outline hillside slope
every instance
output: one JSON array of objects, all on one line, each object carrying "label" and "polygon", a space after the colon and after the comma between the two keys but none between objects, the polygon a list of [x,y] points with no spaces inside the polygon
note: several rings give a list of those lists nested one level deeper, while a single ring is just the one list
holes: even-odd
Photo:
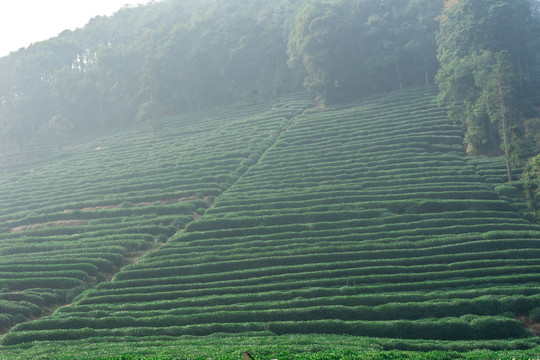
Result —
[{"label": "hillside slope", "polygon": [[0,276],[0,330],[4,330],[15,324],[41,316],[57,306],[70,303],[74,297],[87,288],[111,278],[116,271],[142,254],[157,247],[212,205],[214,198],[230,186],[275,140],[290,117],[300,110],[288,109],[271,110],[271,103],[224,108],[162,120],[163,129],[156,136],[140,127],[134,127],[114,133],[97,137],[78,136],[69,140],[71,149],[51,158],[49,149],[52,145],[39,140],[26,150],[40,159],[25,162],[3,164],[0,168]]},{"label": "hillside slope", "polygon": [[[57,340],[124,341],[174,340],[183,335],[202,336],[220,333],[233,339],[239,335],[340,334],[377,338],[382,345],[399,338],[392,348],[414,348],[415,340],[438,341],[438,348],[533,348],[539,343],[517,318],[540,306],[540,228],[521,219],[466,158],[462,142],[462,131],[448,121],[445,111],[437,107],[431,90],[409,90],[372,98],[345,106],[304,110],[305,102],[294,99],[275,105],[269,117],[261,116],[255,121],[238,122],[232,114],[221,132],[206,129],[214,136],[200,134],[188,146],[193,157],[217,173],[228,170],[230,183],[220,188],[224,193],[199,191],[212,187],[192,176],[191,188],[198,201],[212,194],[217,196],[202,218],[173,235],[167,243],[119,271],[112,281],[101,283],[70,306],[59,309],[51,317],[19,325],[1,339],[3,346]],[[229,167],[221,154],[251,141],[260,144],[268,139],[265,146],[247,148],[252,162],[233,161]],[[167,146],[154,156],[166,164],[183,163],[188,156]],[[145,182],[145,190],[163,195],[163,184]],[[201,166],[195,159],[181,169],[188,174]],[[135,163],[138,155],[125,152],[122,157]],[[175,140],[184,145],[185,137],[179,133]],[[268,128],[272,136],[260,131]]]}]

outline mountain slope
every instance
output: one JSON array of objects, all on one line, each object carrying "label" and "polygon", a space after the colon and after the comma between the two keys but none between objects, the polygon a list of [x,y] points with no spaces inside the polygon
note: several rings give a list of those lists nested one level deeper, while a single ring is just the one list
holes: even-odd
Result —
[{"label": "mountain slope", "polygon": [[161,120],[161,128],[156,137],[138,126],[96,138],[74,137],[69,148],[62,156],[48,157],[47,144],[37,143],[27,150],[42,158],[31,162],[5,165],[0,169],[0,287],[0,329],[4,330],[15,324],[41,316],[55,307],[71,302],[74,297],[87,288],[111,278],[116,271],[142,254],[157,247],[184,226],[198,217],[213,203],[213,199],[227,188],[275,141],[286,122],[297,110],[289,109],[272,110],[270,103],[223,108]]},{"label": "mountain slope", "polygon": [[[473,341],[469,347],[536,347],[537,341],[516,318],[540,306],[540,228],[521,219],[466,159],[462,143],[462,131],[448,121],[445,111],[437,107],[431,90],[409,90],[371,98],[351,105],[303,111],[301,101],[295,117],[291,114],[273,143],[259,153],[251,167],[220,194],[202,218],[177,233],[167,243],[116,274],[113,281],[101,283],[70,306],[59,309],[52,317],[18,325],[1,340],[4,346],[46,340],[106,339],[112,341],[172,340],[182,335],[241,334],[339,334],[403,340],[402,347],[417,340],[446,341],[443,346],[448,349]],[[295,98],[273,108],[278,112],[282,104],[294,109]],[[164,150],[164,158],[181,160]],[[230,140],[227,133],[216,144]],[[244,123],[241,131],[248,131],[250,124]],[[218,155],[208,152],[208,159]]]}]

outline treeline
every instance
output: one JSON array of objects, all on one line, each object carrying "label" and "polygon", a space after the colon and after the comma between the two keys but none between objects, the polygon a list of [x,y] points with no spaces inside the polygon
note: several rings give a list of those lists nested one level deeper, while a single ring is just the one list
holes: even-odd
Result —
[{"label": "treeline", "polygon": [[287,25],[296,10],[295,1],[239,1],[164,0],[160,2],[134,8],[123,8],[111,17],[95,17],[84,28],[73,31],[65,31],[57,37],[20,50],[0,60],[0,138],[2,146],[18,144],[19,151],[23,152],[25,139],[38,135],[41,130],[60,140],[75,130],[97,129],[115,126],[124,126],[138,119],[152,124],[152,117],[197,110],[238,100],[262,97],[274,97],[300,88],[287,64]]},{"label": "treeline", "polygon": [[125,7],[110,17],[95,17],[82,29],[63,32],[57,37],[20,50],[0,59],[0,143],[2,148],[17,146],[22,154],[26,139],[44,133],[55,139],[60,151],[62,140],[73,131],[127,125],[136,121],[145,122],[155,133],[157,125],[154,119],[164,115],[192,111],[240,100],[251,101],[278,96],[305,88],[316,96],[318,102],[341,102],[378,92],[437,83],[441,90],[440,103],[449,106],[452,116],[465,126],[467,144],[471,153],[484,154],[506,153],[508,161],[518,156],[522,162],[539,151],[535,136],[540,126],[537,121],[522,121],[533,116],[533,106],[516,100],[537,92],[535,80],[538,66],[538,20],[533,16],[539,6],[532,0],[320,0],[313,1],[268,0],[165,0],[134,8]]},{"label": "treeline", "polygon": [[453,0],[447,2],[440,21],[440,29],[437,40],[440,65],[437,80],[440,89],[439,100],[441,104],[449,105],[450,117],[457,121],[464,123],[466,129],[465,140],[470,154],[495,154],[502,151],[506,159],[508,180],[512,181],[512,164],[531,156],[538,151],[538,120],[526,119],[537,115],[530,103],[523,101],[536,93],[535,73],[537,70],[539,22],[533,17],[530,1],[525,0],[501,1],[485,0]]},{"label": "treeline", "polygon": [[381,1],[377,0],[359,1],[228,0],[223,1],[166,0],[134,8],[123,8],[111,17],[95,17],[82,29],[62,32],[59,36],[18,51],[0,60],[0,140],[3,147],[17,145],[23,153],[25,140],[44,132],[60,141],[76,129],[82,130],[113,126],[124,126],[138,119],[150,123],[155,116],[196,110],[243,99],[249,101],[273,97],[302,89],[302,84],[321,99],[346,100],[379,91],[432,82],[437,69],[434,35],[438,25],[436,18],[443,6],[443,0]]}]

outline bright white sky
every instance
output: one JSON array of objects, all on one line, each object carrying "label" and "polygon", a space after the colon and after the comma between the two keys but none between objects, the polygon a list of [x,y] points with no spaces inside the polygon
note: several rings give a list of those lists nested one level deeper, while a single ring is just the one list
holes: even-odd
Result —
[{"label": "bright white sky", "polygon": [[84,26],[92,18],[99,15],[110,16],[125,5],[147,4],[150,0],[0,0],[0,57],[36,42],[49,39],[56,36],[66,29],[73,30]]}]

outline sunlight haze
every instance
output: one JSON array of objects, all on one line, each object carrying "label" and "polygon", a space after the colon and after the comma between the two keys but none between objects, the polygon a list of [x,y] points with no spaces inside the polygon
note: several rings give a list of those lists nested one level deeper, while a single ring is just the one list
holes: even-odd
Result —
[{"label": "sunlight haze", "polygon": [[95,0],[91,1],[55,0],[44,1],[40,0],[18,0],[16,1],[5,1],[0,4],[0,31],[1,35],[0,48],[0,56],[4,56],[36,42],[42,41],[56,36],[64,30],[74,30],[83,26],[92,18],[99,15],[110,16],[125,5],[135,6],[139,4],[146,4],[150,0]]}]

